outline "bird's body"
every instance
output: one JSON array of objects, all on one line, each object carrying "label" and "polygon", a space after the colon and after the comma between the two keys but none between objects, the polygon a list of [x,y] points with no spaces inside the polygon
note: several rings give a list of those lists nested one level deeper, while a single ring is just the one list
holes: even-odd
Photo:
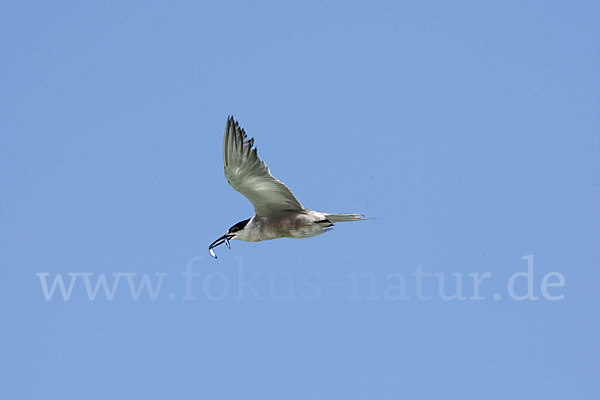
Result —
[{"label": "bird's body", "polygon": [[296,211],[282,211],[266,216],[256,216],[250,219],[245,229],[236,235],[236,239],[252,242],[288,237],[289,238],[306,238],[315,236],[325,232],[333,224],[327,220],[323,214],[308,210],[300,212]]},{"label": "bird's body", "polygon": [[333,229],[333,221],[338,222],[345,221],[360,220],[364,219],[361,215],[355,214],[329,214],[305,209],[301,212],[295,211],[282,211],[266,216],[256,216],[251,218],[248,222],[244,230],[240,231],[235,238],[244,241],[254,242],[282,238],[294,238],[299,239],[313,237]]},{"label": "bird's body", "polygon": [[304,208],[289,189],[281,182],[272,176],[266,164],[258,157],[256,149],[253,149],[254,139],[248,139],[243,129],[230,117],[227,122],[225,131],[223,148],[225,175],[231,186],[250,200],[254,207],[256,213],[254,217],[239,222],[231,227],[226,234],[213,242],[209,247],[210,254],[216,258],[213,248],[223,243],[229,244],[229,240],[237,239],[244,241],[254,242],[287,237],[292,238],[309,238],[333,229],[333,222],[355,221],[367,219],[359,214],[335,214],[319,212]]}]

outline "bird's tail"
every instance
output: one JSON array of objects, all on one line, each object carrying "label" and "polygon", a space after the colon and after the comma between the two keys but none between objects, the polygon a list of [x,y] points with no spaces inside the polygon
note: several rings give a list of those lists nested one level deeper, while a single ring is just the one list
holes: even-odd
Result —
[{"label": "bird's tail", "polygon": [[324,213],[324,214],[328,220],[335,223],[336,222],[341,222],[356,221],[367,220],[364,215],[360,214],[347,213],[343,214],[338,214]]}]

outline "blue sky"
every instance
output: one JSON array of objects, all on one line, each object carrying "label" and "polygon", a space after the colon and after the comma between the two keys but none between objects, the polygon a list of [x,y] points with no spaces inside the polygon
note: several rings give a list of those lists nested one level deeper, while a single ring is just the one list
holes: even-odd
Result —
[{"label": "blue sky", "polygon": [[[192,1],[27,2],[5,1],[0,10],[0,188],[0,369],[2,398],[241,398],[520,399],[545,398],[596,397],[599,366],[600,102],[599,8],[597,2],[510,1],[506,2],[223,2],[211,5]],[[222,168],[222,138],[226,117],[232,113],[255,140],[261,157],[307,208],[331,212],[361,212],[375,220],[337,225],[332,232],[307,240],[285,239],[261,243],[233,242],[231,251],[219,246],[217,261],[209,257],[206,246],[233,224],[254,215],[250,202],[227,185]]]}]

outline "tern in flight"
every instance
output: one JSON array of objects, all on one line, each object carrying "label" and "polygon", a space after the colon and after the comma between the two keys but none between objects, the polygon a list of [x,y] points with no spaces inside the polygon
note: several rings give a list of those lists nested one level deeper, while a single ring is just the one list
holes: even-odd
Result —
[{"label": "tern in flight", "polygon": [[257,149],[253,148],[254,138],[248,139],[246,133],[233,118],[229,117],[226,123],[223,146],[224,168],[225,176],[230,185],[248,199],[254,207],[256,216],[237,223],[228,229],[227,233],[210,244],[209,249],[210,254],[215,258],[214,248],[224,243],[230,248],[230,240],[236,239],[244,241],[254,242],[286,237],[293,238],[306,238],[316,236],[332,229],[334,222],[358,221],[367,219],[361,214],[335,214],[314,211],[303,207],[286,185],[272,176],[268,167],[257,155]]}]

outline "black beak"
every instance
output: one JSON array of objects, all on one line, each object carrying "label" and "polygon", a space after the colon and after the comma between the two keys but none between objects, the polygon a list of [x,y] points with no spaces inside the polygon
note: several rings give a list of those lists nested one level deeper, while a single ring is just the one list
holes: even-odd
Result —
[{"label": "black beak", "polygon": [[229,249],[231,248],[229,240],[235,236],[236,235],[229,234],[225,234],[210,244],[209,249],[209,253],[210,253],[212,257],[217,258],[216,254],[214,253],[213,248],[214,248],[224,243],[226,244],[226,245]]}]

